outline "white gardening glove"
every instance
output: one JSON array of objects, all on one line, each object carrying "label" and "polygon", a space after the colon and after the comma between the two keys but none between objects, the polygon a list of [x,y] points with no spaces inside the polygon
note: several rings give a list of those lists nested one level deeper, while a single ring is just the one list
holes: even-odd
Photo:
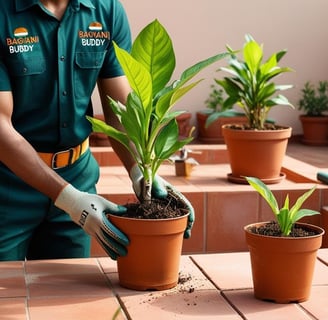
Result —
[{"label": "white gardening glove", "polygon": [[[153,182],[151,193],[153,197],[158,199],[162,199],[166,198],[168,194],[168,190],[171,190],[175,195],[178,198],[184,203],[190,212],[188,219],[188,224],[186,229],[184,233],[184,238],[191,238],[191,230],[193,226],[195,218],[194,208],[186,197],[165,180],[159,176],[155,175]],[[142,194],[143,183],[144,181],[142,173],[138,165],[134,165],[130,171],[130,178],[132,182],[134,192],[139,200],[140,202],[143,199]]]},{"label": "white gardening glove", "polygon": [[71,185],[69,183],[60,193],[55,201],[55,205],[69,214],[72,220],[82,228],[85,232],[94,237],[112,259],[116,260],[118,256],[124,256],[128,253],[126,247],[129,243],[128,238],[107,219],[105,213],[121,214],[125,212],[126,208],[108,201],[102,197],[97,195],[79,191]]}]

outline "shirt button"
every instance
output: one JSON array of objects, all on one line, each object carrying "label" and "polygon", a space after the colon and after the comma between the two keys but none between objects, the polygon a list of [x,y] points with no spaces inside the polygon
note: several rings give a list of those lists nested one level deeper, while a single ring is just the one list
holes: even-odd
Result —
[{"label": "shirt button", "polygon": [[62,94],[63,96],[67,96],[67,91],[63,91]]},{"label": "shirt button", "polygon": [[61,61],[65,61],[65,57],[66,58],[63,54],[60,58]]},{"label": "shirt button", "polygon": [[23,73],[26,73],[28,69],[25,67],[22,69]]}]

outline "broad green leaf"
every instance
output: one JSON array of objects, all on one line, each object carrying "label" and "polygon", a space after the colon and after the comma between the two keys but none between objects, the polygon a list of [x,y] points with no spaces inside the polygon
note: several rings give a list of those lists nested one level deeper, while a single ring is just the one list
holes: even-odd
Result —
[{"label": "broad green leaf", "polygon": [[190,80],[201,71],[208,66],[219,60],[220,60],[228,56],[230,54],[226,53],[221,53],[217,55],[216,55],[201,61],[186,69],[181,75],[180,80],[184,83]]},{"label": "broad green leaf", "polygon": [[250,41],[245,44],[243,52],[244,58],[245,61],[249,68],[252,73],[256,73],[259,67],[262,60],[263,54],[262,48],[261,47],[258,43],[254,41]]},{"label": "broad green leaf", "polygon": [[316,215],[320,214],[320,212],[314,210],[306,209],[302,209],[298,211],[294,216],[292,220],[293,223],[297,222],[299,220],[304,217]]},{"label": "broad green leaf", "polygon": [[259,179],[254,177],[246,177],[246,179],[251,186],[264,198],[271,208],[274,214],[277,215],[279,214],[279,209],[278,204],[273,194],[269,188]]},{"label": "broad green leaf", "polygon": [[145,67],[150,74],[152,79],[153,95],[154,96],[168,83],[173,73],[175,66],[175,56],[171,40],[167,32],[157,19],[156,19],[143,29],[136,38],[133,44],[131,55]]},{"label": "broad green leaf", "polygon": [[291,219],[293,219],[297,212],[298,211],[299,211],[304,202],[309,198],[316,188],[316,186],[313,186],[311,189],[306,192],[301,196],[299,197],[294,205],[290,210],[290,215]]},{"label": "broad green leaf", "polygon": [[147,70],[141,63],[136,60],[127,52],[123,49],[119,48],[114,42],[114,45],[116,56],[128,80],[131,87],[138,95],[145,109],[151,104],[152,98],[152,81],[150,73]]},{"label": "broad green leaf", "polygon": [[87,116],[87,119],[91,122],[92,126],[92,128],[94,132],[103,133],[110,137],[111,137],[123,144],[128,150],[129,148],[129,140],[127,136],[123,133],[119,131],[111,126],[108,125],[104,122],[98,119],[91,117]]}]

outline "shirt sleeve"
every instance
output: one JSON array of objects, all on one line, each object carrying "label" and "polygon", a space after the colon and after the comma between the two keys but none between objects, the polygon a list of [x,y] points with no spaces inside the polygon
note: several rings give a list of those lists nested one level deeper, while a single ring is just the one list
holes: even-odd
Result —
[{"label": "shirt sleeve", "polygon": [[117,59],[116,58],[113,45],[113,41],[121,48],[129,52],[132,44],[130,27],[126,13],[122,5],[119,1],[114,1],[113,12],[112,19],[113,19],[111,39],[110,45],[104,61],[104,63],[99,75],[100,78],[110,78],[120,76],[124,74],[124,73]]},{"label": "shirt sleeve", "polygon": [[0,54],[0,91],[12,91],[10,79],[9,77],[8,70],[3,60],[3,58]]}]

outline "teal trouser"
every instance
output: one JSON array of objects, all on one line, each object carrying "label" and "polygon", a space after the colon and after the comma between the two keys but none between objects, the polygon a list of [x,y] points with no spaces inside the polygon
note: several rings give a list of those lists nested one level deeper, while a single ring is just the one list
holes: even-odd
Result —
[{"label": "teal trouser", "polygon": [[[12,173],[0,163],[0,261],[9,260],[39,259],[48,259],[67,258],[88,257],[90,254],[90,237],[78,226],[72,221],[69,215],[55,207],[51,200],[26,184]],[[96,192],[95,186],[99,177],[99,166],[89,150],[72,165],[56,170],[64,179],[80,190],[92,193]]]}]

